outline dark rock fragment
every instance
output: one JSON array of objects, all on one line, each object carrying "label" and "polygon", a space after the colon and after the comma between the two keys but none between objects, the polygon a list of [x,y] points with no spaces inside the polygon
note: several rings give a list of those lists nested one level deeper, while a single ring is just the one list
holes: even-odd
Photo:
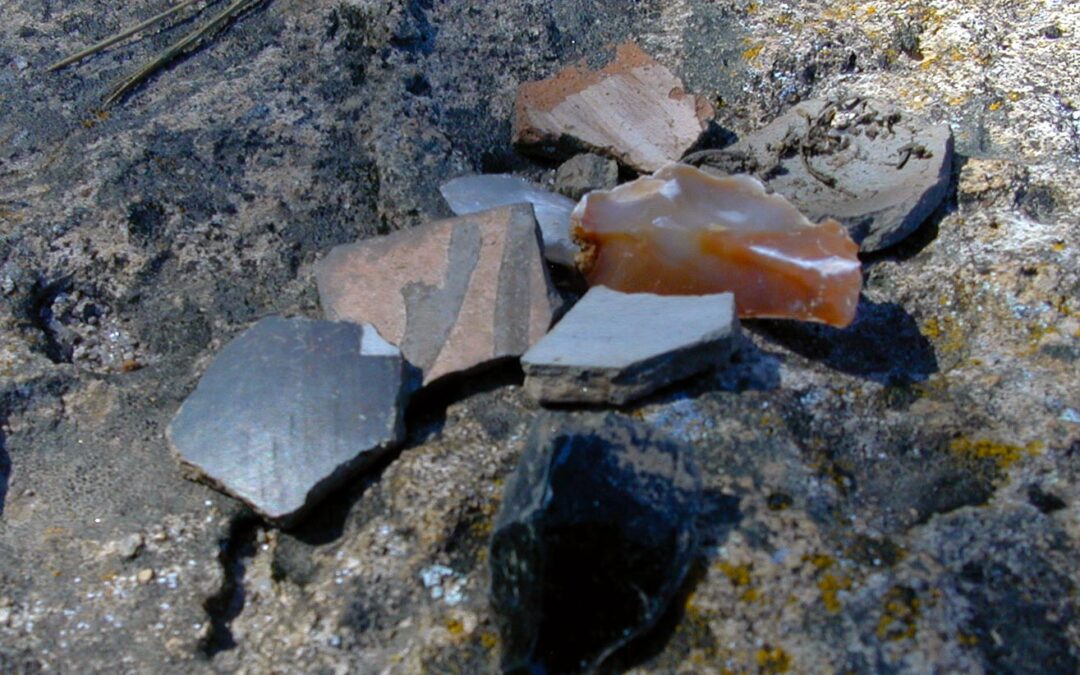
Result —
[{"label": "dark rock fragment", "polygon": [[606,190],[614,188],[618,183],[618,166],[617,161],[591,153],[582,153],[575,156],[563,163],[559,168],[556,174],[556,191],[574,200],[580,200],[586,193],[596,190]]},{"label": "dark rock fragment", "polygon": [[262,320],[223,348],[172,421],[166,434],[179,460],[199,476],[245,502],[268,519],[288,526],[315,502],[400,441],[404,433],[402,413],[406,391],[403,360],[399,350],[385,341],[372,326],[272,317]]},{"label": "dark rock fragment", "polygon": [[528,446],[506,491],[491,543],[492,600],[504,639],[503,669],[512,673],[568,673],[592,669],[618,648],[653,625],[682,582],[691,561],[695,543],[694,518],[699,508],[700,482],[689,448],[615,414],[544,415],[534,424]]}]

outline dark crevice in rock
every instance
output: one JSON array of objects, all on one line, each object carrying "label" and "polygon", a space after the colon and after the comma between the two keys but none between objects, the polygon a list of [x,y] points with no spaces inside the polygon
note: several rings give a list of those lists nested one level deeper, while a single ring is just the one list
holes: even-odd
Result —
[{"label": "dark crevice in rock", "polygon": [[[1043,490],[1041,486],[1037,485],[1030,485],[1027,490],[1027,496],[1030,503],[1037,508],[1044,514],[1048,514],[1067,508],[1066,502],[1058,496]],[[2,436],[0,436],[0,452],[2,452]],[[2,499],[0,499],[0,511],[2,511]],[[2,462],[2,456],[0,456],[0,462]],[[2,470],[2,465],[0,465],[0,470]]]},{"label": "dark crevice in rock", "polygon": [[252,513],[246,512],[234,518],[230,524],[228,534],[219,541],[218,561],[222,568],[223,580],[220,590],[203,603],[211,625],[211,632],[199,643],[199,650],[207,659],[237,646],[231,630],[231,623],[242,611],[245,601],[245,561],[254,555],[257,533],[261,523]]},{"label": "dark crevice in rock", "polygon": [[60,295],[71,290],[71,277],[65,277],[51,282],[38,282],[32,291],[27,313],[33,327],[41,332],[44,338],[41,348],[46,357],[55,363],[71,363],[73,353],[72,344],[62,336],[63,327],[54,314],[53,306]]}]

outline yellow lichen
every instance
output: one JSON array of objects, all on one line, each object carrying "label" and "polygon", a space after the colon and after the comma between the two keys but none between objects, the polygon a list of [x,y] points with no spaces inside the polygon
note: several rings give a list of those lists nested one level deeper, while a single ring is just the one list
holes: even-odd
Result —
[{"label": "yellow lichen", "polygon": [[494,649],[498,643],[498,637],[494,632],[486,631],[480,634],[480,642],[483,647],[488,650]]},{"label": "yellow lichen", "polygon": [[900,586],[894,586],[885,594],[883,611],[876,630],[876,634],[879,639],[893,641],[915,637],[921,602],[912,589]]},{"label": "yellow lichen", "polygon": [[753,61],[759,56],[763,49],[765,43],[757,43],[749,47],[742,52],[742,58],[749,62]]},{"label": "yellow lichen", "polygon": [[852,580],[846,576],[836,576],[832,574],[825,574],[819,579],[817,584],[824,604],[827,610],[831,613],[838,613],[842,607],[838,597],[839,591],[848,590],[852,587]]},{"label": "yellow lichen", "polygon": [[780,647],[772,648],[766,646],[757,650],[755,657],[756,662],[759,668],[761,673],[787,673],[791,666],[791,658],[789,654]]},{"label": "yellow lichen", "polygon": [[446,627],[452,636],[458,636],[464,633],[464,626],[462,622],[455,618],[449,618],[446,623]]},{"label": "yellow lichen", "polygon": [[988,439],[971,440],[965,437],[959,437],[951,441],[949,447],[951,452],[966,459],[983,460],[993,461],[1000,470],[1005,470],[1026,456],[1036,456],[1040,454],[1044,446],[1040,441],[1034,441],[1022,446],[992,441]]},{"label": "yellow lichen", "polygon": [[988,109],[993,112],[998,110],[1003,107],[1004,103],[1000,100],[995,100],[989,104]]},{"label": "yellow lichen", "polygon": [[750,574],[750,564],[734,565],[726,561],[720,561],[717,566],[731,582],[735,586],[745,586],[749,585],[751,579]]},{"label": "yellow lichen", "polygon": [[816,554],[812,555],[807,555],[803,557],[803,562],[810,562],[813,566],[819,570],[824,570],[833,566],[835,562],[834,558],[825,554]]}]

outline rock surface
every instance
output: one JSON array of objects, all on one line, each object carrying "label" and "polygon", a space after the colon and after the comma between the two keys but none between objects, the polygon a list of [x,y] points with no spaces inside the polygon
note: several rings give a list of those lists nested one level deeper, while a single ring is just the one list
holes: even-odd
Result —
[{"label": "rock surface", "polygon": [[526,449],[506,489],[491,540],[492,601],[504,637],[503,664],[504,671],[571,673],[591,670],[615,650],[654,624],[681,584],[693,557],[700,485],[692,449],[656,434],[645,426],[611,414],[540,417],[534,424]]},{"label": "rock surface", "polygon": [[700,138],[713,114],[713,109],[706,99],[685,92],[682,81],[633,43],[618,45],[614,60],[600,70],[590,70],[582,66],[570,66],[548,79],[523,84],[519,87],[515,104],[514,143],[524,150],[550,156],[567,156],[581,149],[611,156],[636,171],[651,172],[680,157]]},{"label": "rock surface", "polygon": [[521,203],[531,203],[542,234],[544,256],[549,262],[570,267],[579,248],[570,239],[570,215],[575,205],[574,201],[517,177],[503,174],[489,174],[455,178],[440,186],[440,191],[455,214],[466,215],[498,207]]},{"label": "rock surface", "polygon": [[569,159],[560,166],[556,174],[555,185],[557,191],[575,201],[579,200],[587,193],[594,190],[612,189],[618,184],[618,164],[614,160],[591,153],[581,153]]},{"label": "rock surface", "polygon": [[422,372],[424,383],[510,357],[518,357],[547,332],[559,304],[541,254],[540,235],[531,205],[518,204],[433,223],[335,248],[315,266],[320,300],[328,319],[373,324],[389,340],[400,345],[405,358]]},{"label": "rock surface", "polygon": [[[891,251],[867,257],[859,319],[847,329],[746,321],[738,364],[692,380],[627,411],[696,449],[705,488],[701,556],[677,606],[635,651],[610,657],[611,670],[638,674],[779,671],[919,674],[933,672],[1076,672],[1080,536],[1080,404],[1076,389],[1079,187],[1076,144],[1080,19],[1069,3],[1004,0],[856,4],[835,0],[766,3],[652,0],[453,2],[269,2],[154,78],[106,116],[95,113],[113,81],[177,39],[177,28],[96,56],[80,67],[46,75],[48,63],[162,9],[163,0],[100,3],[12,1],[3,4],[0,40],[0,482],[8,480],[0,522],[0,671],[38,668],[61,673],[379,672],[497,672],[502,646],[488,601],[488,541],[501,494],[538,410],[512,376],[478,381],[447,406],[430,405],[393,461],[343,487],[289,533],[245,517],[239,502],[180,475],[162,433],[212,356],[259,317],[274,314],[320,316],[312,263],[334,246],[448,216],[438,183],[465,173],[511,172],[548,185],[554,168],[517,156],[509,146],[515,90],[586,57],[599,66],[607,44],[633,39],[716,105],[719,131],[746,137],[803,99],[860,96],[883,99],[954,130],[960,187],[936,216]],[[140,532],[146,545],[134,560],[122,560],[110,546]]]},{"label": "rock surface", "polygon": [[951,181],[953,150],[952,132],[947,124],[929,124],[882,101],[855,98],[845,101],[810,100],[799,103],[764,128],[720,151],[704,151],[686,159],[692,164],[716,167],[725,173],[752,172],[771,188],[784,196],[814,222],[831,217],[842,223],[863,252],[876,251],[896,244],[916,230],[943,201]]},{"label": "rock surface", "polygon": [[548,334],[522,356],[526,392],[538,401],[552,403],[607,403],[621,405],[704,370],[725,365],[732,355],[738,330],[733,296],[729,293],[697,296],[662,296],[644,293],[624,293],[599,286],[590,289]]},{"label": "rock surface", "polygon": [[263,516],[282,525],[291,525],[322,498],[401,441],[404,433],[404,407],[407,390],[404,363],[399,350],[384,340],[373,326],[268,316],[224,347],[207,369],[194,392],[185,400],[168,428],[167,437],[178,459],[200,478],[242,500]]}]

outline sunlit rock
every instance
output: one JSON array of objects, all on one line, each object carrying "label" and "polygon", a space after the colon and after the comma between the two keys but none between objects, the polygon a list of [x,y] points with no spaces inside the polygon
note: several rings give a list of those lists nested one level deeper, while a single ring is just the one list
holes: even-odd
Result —
[{"label": "sunlit rock", "polygon": [[862,281],[856,246],[840,224],[828,218],[815,226],[780,195],[766,193],[761,183],[750,176],[714,177],[690,166],[674,164],[610,191],[591,192],[579,203],[572,216],[572,234],[583,250],[577,261],[590,285],[604,285],[620,291],[678,295],[734,292],[739,317],[764,317],[808,320],[844,327],[853,321]]}]

